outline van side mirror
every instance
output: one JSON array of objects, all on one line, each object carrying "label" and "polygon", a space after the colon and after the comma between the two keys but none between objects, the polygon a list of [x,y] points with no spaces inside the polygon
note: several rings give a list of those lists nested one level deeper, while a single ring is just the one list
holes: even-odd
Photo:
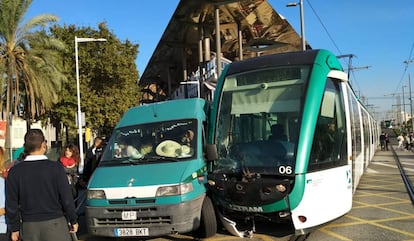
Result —
[{"label": "van side mirror", "polygon": [[217,148],[216,144],[207,144],[206,147],[206,156],[208,161],[218,160],[216,159],[218,159],[218,155]]}]

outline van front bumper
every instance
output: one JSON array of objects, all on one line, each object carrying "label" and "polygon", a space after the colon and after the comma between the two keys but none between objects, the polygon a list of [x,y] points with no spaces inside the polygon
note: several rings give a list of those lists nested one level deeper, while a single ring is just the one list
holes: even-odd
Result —
[{"label": "van front bumper", "polygon": [[[89,234],[100,236],[117,237],[115,229],[124,228],[148,228],[148,233],[147,237],[162,236],[177,233],[186,233],[197,229],[200,225],[200,217],[202,205],[205,195],[205,194],[195,199],[190,201],[177,204],[165,205],[156,205],[152,206],[148,205],[144,206],[104,206],[100,207],[94,206],[86,206],[86,221]],[[122,220],[122,211],[135,211],[137,216],[137,220]]]}]

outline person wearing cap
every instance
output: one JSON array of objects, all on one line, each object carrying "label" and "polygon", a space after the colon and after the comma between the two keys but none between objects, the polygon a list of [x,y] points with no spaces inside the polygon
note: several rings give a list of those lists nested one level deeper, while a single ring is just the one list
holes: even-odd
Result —
[{"label": "person wearing cap", "polygon": [[45,155],[46,149],[46,141],[42,131],[39,129],[31,129],[24,135],[24,148],[23,161],[18,165],[13,166],[9,172],[6,184],[6,219],[11,235],[11,241],[23,240],[28,241],[71,241],[71,233],[75,234],[78,229],[77,217],[73,198],[63,165],[59,162],[49,160]]}]

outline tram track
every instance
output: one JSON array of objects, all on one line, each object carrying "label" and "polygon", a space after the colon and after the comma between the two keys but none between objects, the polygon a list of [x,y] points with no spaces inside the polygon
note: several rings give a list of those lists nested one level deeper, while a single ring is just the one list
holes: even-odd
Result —
[{"label": "tram track", "polygon": [[402,178],[408,194],[413,205],[414,205],[414,190],[413,185],[410,179],[406,173],[402,164],[396,152],[392,146],[391,144],[391,149],[393,153],[393,155],[397,165]]}]

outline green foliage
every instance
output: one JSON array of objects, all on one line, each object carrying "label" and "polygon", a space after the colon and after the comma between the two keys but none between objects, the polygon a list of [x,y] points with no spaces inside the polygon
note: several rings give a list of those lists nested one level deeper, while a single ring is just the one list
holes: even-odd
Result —
[{"label": "green foliage", "polygon": [[53,37],[65,42],[67,46],[67,50],[62,56],[63,70],[68,80],[64,83],[60,93],[60,100],[52,109],[48,115],[55,124],[62,122],[69,130],[72,138],[76,136],[77,129],[75,123],[77,108],[76,75],[75,58],[75,36],[79,37],[98,38],[105,38],[108,42],[82,42],[78,44],[79,75],[81,99],[81,106],[82,112],[85,112],[87,126],[93,130],[97,131],[98,135],[109,135],[116,124],[123,114],[131,107],[137,104],[139,100],[138,73],[135,62],[138,52],[138,44],[133,44],[127,40],[124,43],[117,39],[115,35],[109,31],[105,23],[100,23],[97,30],[87,27],[78,28],[73,25],[66,26],[60,26],[56,25],[51,27],[50,31]]},{"label": "green foliage", "polygon": [[[127,109],[137,104],[139,100],[138,74],[135,62],[138,52],[138,45],[127,40],[122,42],[108,29],[105,23],[100,23],[97,30],[90,27],[77,28],[73,25],[65,26],[54,25],[50,29],[44,30],[47,25],[58,20],[57,16],[46,14],[38,15],[24,22],[26,13],[32,1],[28,0],[0,0],[0,92],[4,97],[0,99],[0,113],[20,115],[23,109],[24,118],[28,121],[37,120],[51,120],[56,127],[60,127],[62,122],[67,129],[71,139],[75,139],[77,131],[75,118],[77,111],[77,102],[74,37],[106,38],[108,42],[83,42],[78,45],[79,59],[81,104],[82,110],[86,115],[86,121],[91,129],[97,131],[99,135],[109,135],[120,118]],[[7,115],[0,118],[7,119]]]},{"label": "green foliage", "polygon": [[42,29],[50,23],[58,20],[57,16],[46,14],[36,16],[23,22],[26,13],[31,3],[31,0],[16,0],[12,1],[0,0],[0,73],[2,77],[3,90],[5,90],[5,102],[0,103],[0,109],[6,106],[6,120],[8,114],[21,115],[20,105],[24,106],[24,115],[29,122],[38,119],[40,115],[44,114],[57,100],[57,92],[60,88],[61,84],[65,77],[61,72],[60,58],[59,52],[65,49],[63,44],[55,39],[50,38]]}]

